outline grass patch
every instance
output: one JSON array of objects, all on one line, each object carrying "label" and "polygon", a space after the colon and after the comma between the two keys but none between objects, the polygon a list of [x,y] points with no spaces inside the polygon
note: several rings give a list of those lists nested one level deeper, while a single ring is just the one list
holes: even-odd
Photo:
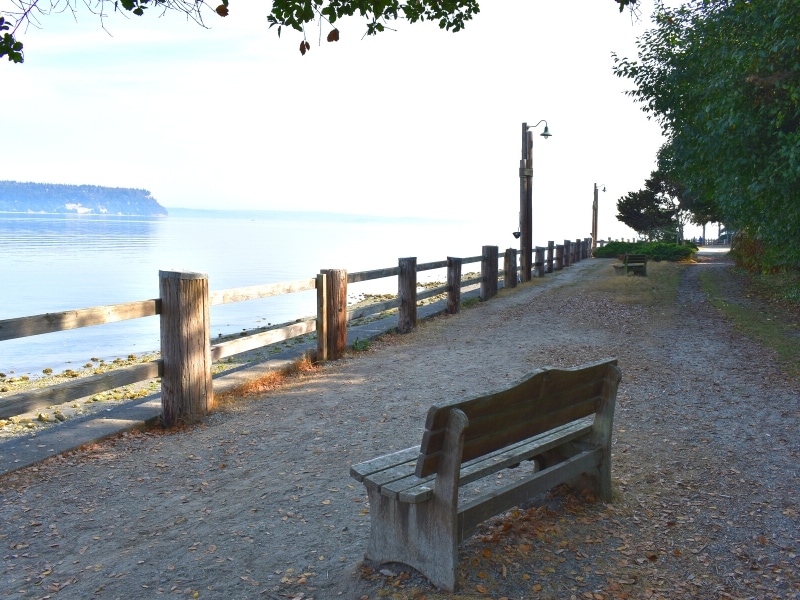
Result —
[{"label": "grass patch", "polygon": [[606,274],[591,281],[583,281],[580,285],[606,294],[616,302],[640,305],[653,308],[660,308],[664,313],[674,311],[676,306],[681,271],[686,266],[679,263],[661,261],[663,262],[648,262],[648,276],[637,276],[633,275],[621,276],[616,275],[609,266]]},{"label": "grass patch", "polygon": [[748,290],[744,298],[732,298],[726,292],[725,279],[731,276],[727,271],[714,269],[702,272],[700,278],[702,289],[707,293],[712,304],[734,323],[735,327],[749,338],[774,351],[786,372],[795,377],[800,377],[800,365],[796,359],[800,354],[800,305],[789,300],[785,294],[790,291],[790,285],[797,285],[797,275],[774,276],[742,275],[746,281],[745,286]]}]

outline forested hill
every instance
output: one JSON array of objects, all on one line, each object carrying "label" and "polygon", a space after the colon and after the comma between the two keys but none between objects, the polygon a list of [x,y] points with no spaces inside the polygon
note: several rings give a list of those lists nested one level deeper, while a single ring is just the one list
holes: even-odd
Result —
[{"label": "forested hill", "polygon": [[73,185],[28,183],[8,181],[0,181],[0,212],[106,215],[141,216],[167,216],[167,210],[157,202],[148,190],[124,188],[112,188],[88,185]]}]

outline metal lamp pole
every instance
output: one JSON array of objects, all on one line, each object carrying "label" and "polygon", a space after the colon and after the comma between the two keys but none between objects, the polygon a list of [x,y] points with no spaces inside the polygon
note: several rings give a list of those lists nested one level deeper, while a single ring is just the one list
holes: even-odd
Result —
[{"label": "metal lamp pole", "polygon": [[540,135],[546,139],[551,136],[546,120],[542,120],[534,126],[528,128],[527,123],[522,122],[522,148],[519,172],[520,178],[520,210],[519,214],[520,252],[521,282],[527,282],[531,280],[532,260],[532,155],[533,135],[530,129],[538,127],[541,123],[545,123],[544,131]]},{"label": "metal lamp pole", "polygon": [[[598,235],[598,197],[599,187],[595,182],[594,186],[594,190],[592,214],[592,229],[591,233],[592,239],[592,255],[597,247]],[[604,187],[602,191],[606,191]]]}]

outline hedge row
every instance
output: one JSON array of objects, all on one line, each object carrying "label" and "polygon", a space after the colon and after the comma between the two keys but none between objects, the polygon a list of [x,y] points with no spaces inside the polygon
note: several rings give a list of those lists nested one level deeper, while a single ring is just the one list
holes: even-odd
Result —
[{"label": "hedge row", "polygon": [[698,249],[696,245],[690,242],[686,242],[682,245],[663,242],[618,242],[609,243],[595,249],[594,256],[598,258],[620,258],[626,254],[643,254],[655,261],[679,261],[689,259]]}]

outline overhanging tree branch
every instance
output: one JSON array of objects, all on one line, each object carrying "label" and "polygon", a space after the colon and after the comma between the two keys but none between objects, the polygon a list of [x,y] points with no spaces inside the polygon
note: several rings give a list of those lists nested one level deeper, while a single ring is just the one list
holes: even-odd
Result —
[{"label": "overhanging tree branch", "polygon": [[[335,24],[340,18],[356,16],[366,20],[366,35],[375,35],[389,29],[388,24],[399,19],[413,23],[425,21],[437,22],[441,29],[456,32],[461,31],[472,18],[480,12],[479,0],[359,0],[273,0],[267,19],[271,27],[276,27],[279,37],[284,27],[303,32],[307,24],[326,21],[335,29],[327,36],[327,41],[338,41],[340,32]],[[102,20],[111,12],[126,12],[141,17],[152,9],[181,12],[199,25],[204,26],[204,17],[210,14],[226,17],[230,12],[229,0],[214,0],[213,4],[202,0],[0,0],[0,57],[7,56],[13,62],[22,63],[24,59],[22,52],[23,45],[17,38],[20,31],[24,32],[31,25],[39,27],[38,17],[65,10],[76,11],[79,3]],[[613,0],[618,3],[621,11],[627,7],[634,13],[637,0]],[[303,35],[301,50],[303,54],[310,48]]]}]

